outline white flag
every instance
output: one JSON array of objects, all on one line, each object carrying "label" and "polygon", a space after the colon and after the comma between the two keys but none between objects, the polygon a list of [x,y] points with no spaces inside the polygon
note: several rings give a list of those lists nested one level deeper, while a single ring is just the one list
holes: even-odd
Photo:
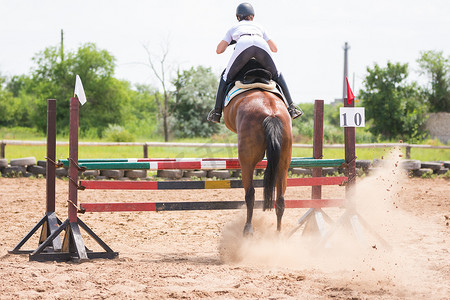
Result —
[{"label": "white flag", "polygon": [[86,103],[86,98],[82,83],[80,78],[79,75],[76,75],[76,79],[74,93],[78,98],[82,106],[83,105]]}]

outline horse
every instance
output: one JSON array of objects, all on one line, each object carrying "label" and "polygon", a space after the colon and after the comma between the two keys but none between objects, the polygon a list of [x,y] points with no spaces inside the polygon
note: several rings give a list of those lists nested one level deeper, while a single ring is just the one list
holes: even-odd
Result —
[{"label": "horse", "polygon": [[281,222],[285,207],[284,196],[287,184],[287,175],[292,153],[292,128],[291,119],[284,101],[273,93],[257,89],[253,89],[240,94],[233,98],[223,111],[225,124],[228,129],[237,134],[238,142],[238,158],[241,166],[242,182],[245,193],[245,201],[247,208],[247,216],[243,235],[248,236],[253,234],[252,218],[255,199],[255,191],[253,183],[253,175],[256,164],[262,160],[266,153],[267,159],[267,165],[264,175],[264,199],[263,210],[271,210],[274,206],[274,193],[276,189],[275,209],[277,218],[277,231],[281,232]]}]

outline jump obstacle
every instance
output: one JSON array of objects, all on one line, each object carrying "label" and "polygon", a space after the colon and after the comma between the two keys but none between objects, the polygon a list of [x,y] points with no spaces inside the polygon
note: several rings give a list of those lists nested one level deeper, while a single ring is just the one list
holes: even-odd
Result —
[{"label": "jump obstacle", "polygon": [[[146,169],[150,170],[173,169],[240,169],[239,161],[234,159],[140,159],[78,160],[78,112],[79,108],[78,99],[74,97],[70,102],[70,128],[69,159],[60,162],[69,167],[69,182],[68,219],[62,223],[56,216],[54,211],[55,204],[54,187],[55,181],[54,164],[47,164],[47,168],[53,169],[53,173],[47,173],[47,209],[44,217],[10,253],[30,253],[29,260],[46,261],[65,261],[69,260],[80,261],[96,258],[114,258],[119,255],[108,246],[85,224],[78,217],[78,212],[149,211],[208,210],[237,209],[245,205],[244,201],[173,202],[151,203],[83,203],[78,207],[78,190],[89,189],[164,190],[182,189],[237,188],[243,187],[240,180],[203,181],[170,181],[166,182],[146,181],[82,181],[78,182],[78,172],[90,169]],[[307,200],[286,200],[286,208],[310,208],[299,220],[297,227],[290,232],[290,236],[305,223],[305,232],[319,233],[322,238],[322,243],[333,234],[333,230],[325,231],[324,221],[334,223],[321,208],[328,207],[344,207],[347,203],[346,199],[322,199],[321,189],[322,185],[345,185],[347,198],[356,180],[355,151],[355,127],[345,127],[345,159],[323,159],[323,100],[315,100],[313,158],[292,158],[291,167],[306,167],[313,168],[313,178],[288,178],[288,186],[312,186],[312,197]],[[361,226],[359,222],[361,218],[353,207],[346,206],[346,211],[335,225],[347,223],[351,226],[359,239],[363,239]],[[50,112],[50,106],[55,103],[49,100],[47,143],[47,160],[54,163],[54,156],[50,155],[56,145],[56,132],[52,132],[49,127],[56,128],[56,122],[49,119],[55,117]],[[79,226],[84,229],[106,252],[91,252],[84,244]],[[20,249],[23,245],[42,225],[42,230],[38,248],[33,251]],[[346,177],[322,177],[322,167],[337,166],[345,167]],[[258,164],[257,168],[265,168],[267,162],[263,160]],[[255,180],[255,187],[262,187],[262,180]],[[64,229],[65,233],[62,246],[59,235]],[[262,207],[262,201],[256,201],[255,207]],[[364,226],[368,228],[367,224],[362,220]]]},{"label": "jump obstacle", "polygon": [[[348,167],[344,159],[322,159],[323,153],[323,101],[317,100],[315,104],[315,121],[313,149],[313,157],[305,158],[293,158],[289,167],[301,167],[314,168],[314,178],[288,178],[287,186],[312,186],[312,198],[305,200],[285,200],[285,208],[310,208],[307,214],[301,219],[300,226],[308,221],[308,227],[318,231],[325,228],[321,221],[331,219],[320,209],[326,207],[343,207],[346,199],[321,199],[321,185],[340,185],[349,184],[348,177],[322,177],[322,167]],[[133,169],[137,168],[151,170],[176,169],[200,169],[204,170],[217,169],[240,169],[239,160],[235,159],[189,158],[169,159],[145,158],[143,159],[93,159],[79,160],[79,166],[88,169],[106,170],[111,169]],[[244,206],[244,201],[206,201],[200,202],[133,203],[128,202],[122,203],[80,203],[80,212],[147,211],[201,210],[236,209]],[[222,180],[218,181],[90,181],[80,181],[79,189],[100,189],[157,190],[192,189],[211,189],[242,188],[241,180]],[[254,180],[254,187],[263,187],[263,180]],[[268,163],[264,160],[257,164],[257,168],[265,168]],[[262,207],[262,201],[256,201],[255,207]],[[61,160],[63,164],[67,165],[69,160]],[[348,148],[354,150],[354,144]]]},{"label": "jump obstacle", "polygon": [[[56,150],[56,100],[50,98],[47,102],[47,149],[46,204],[46,211],[44,216],[16,246],[8,253],[15,254],[21,254],[25,253],[29,254],[30,261],[74,261],[78,262],[96,258],[106,258],[111,259],[117,257],[118,253],[114,251],[105,243],[83,222],[78,218],[76,206],[77,200],[77,181],[79,169],[77,165],[78,155],[78,137],[79,115],[78,99],[74,97],[70,99],[70,119],[69,158],[70,162],[69,171],[69,197],[68,202],[73,205],[68,205],[68,218],[62,223],[55,213],[55,194],[56,166],[60,166],[55,162]],[[80,227],[94,239],[105,251],[103,252],[95,252],[88,249],[84,244],[81,234]],[[38,247],[34,250],[21,250],[22,246],[40,229],[41,227],[41,231]],[[63,240],[61,241],[60,234],[65,231]]]}]

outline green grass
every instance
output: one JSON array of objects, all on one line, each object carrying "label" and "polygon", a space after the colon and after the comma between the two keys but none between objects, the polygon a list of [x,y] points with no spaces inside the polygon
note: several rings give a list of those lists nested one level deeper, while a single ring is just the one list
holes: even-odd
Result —
[{"label": "green grass", "polygon": [[[196,157],[207,158],[224,157],[228,158],[237,157],[237,148],[208,148],[200,146],[201,147],[148,147],[148,153],[149,157],[160,158],[171,158]],[[143,157],[143,146],[81,146],[79,149],[79,158],[139,158]],[[34,157],[38,160],[43,160],[46,155],[46,150],[45,146],[28,146],[6,145],[5,150],[5,155],[8,160],[16,158],[29,157]],[[0,140],[36,140],[45,141],[46,137],[32,129],[16,127],[17,128],[0,128]],[[411,148],[411,159],[416,159],[422,161],[450,161],[450,150],[446,149],[433,149]],[[236,135],[226,132],[207,139],[203,138],[182,139],[174,140],[172,142],[197,143],[203,144],[214,143],[236,143]],[[373,160],[375,158],[387,157],[391,149],[387,148],[357,148],[356,153],[357,159]],[[344,149],[331,149],[325,148],[323,152],[326,159],[335,159],[344,158]],[[293,157],[312,157],[312,148],[293,148]],[[64,159],[68,158],[69,150],[69,146],[57,146],[56,159]],[[80,141],[91,142],[105,142],[105,140],[98,140],[80,137]],[[57,136],[58,141],[68,141],[68,136]],[[423,141],[429,144],[438,145],[439,143],[434,140]],[[402,147],[403,157],[406,158],[406,149]],[[138,138],[137,141],[142,142],[148,141],[143,138]]]},{"label": "green grass", "polygon": [[46,140],[46,137],[44,136],[36,130],[31,128],[21,127],[5,128],[7,127],[0,127],[0,134],[1,140]]},{"label": "green grass", "polygon": [[[237,149],[233,148],[229,148],[225,149],[221,148],[191,147],[149,147],[148,150],[149,157],[160,158],[167,158],[200,157],[205,158],[224,157],[228,158],[237,157]],[[81,146],[79,149],[79,158],[139,158],[143,157],[143,147],[139,146]],[[7,145],[5,148],[5,153],[8,160],[16,158],[29,157],[36,157],[37,160],[43,160],[46,155],[46,150],[45,146],[29,146]],[[446,149],[431,149],[411,148],[411,159],[415,159],[423,161],[450,161],[450,150]],[[386,148],[357,148],[356,153],[357,159],[373,160],[375,158],[387,157],[392,149]],[[332,149],[324,148],[324,158],[330,159],[337,158],[344,158],[344,149]],[[312,149],[297,148],[293,148],[293,157],[312,157]],[[68,158],[69,150],[69,146],[57,146],[56,159],[64,159]],[[402,150],[404,159],[406,156],[404,147]]]},{"label": "green grass", "polygon": [[[160,158],[172,158],[195,157],[210,158],[219,157],[237,157],[237,149],[208,148],[202,147],[197,148],[193,147],[149,147],[148,152],[149,157]],[[143,157],[143,146],[83,146],[79,148],[79,158],[139,158]],[[45,146],[29,146],[7,145],[5,149],[5,156],[8,160],[16,158],[29,157],[36,157],[37,160],[43,160],[46,155],[46,150]],[[56,153],[56,159],[64,159],[68,158],[69,152],[69,146],[57,146]]]}]

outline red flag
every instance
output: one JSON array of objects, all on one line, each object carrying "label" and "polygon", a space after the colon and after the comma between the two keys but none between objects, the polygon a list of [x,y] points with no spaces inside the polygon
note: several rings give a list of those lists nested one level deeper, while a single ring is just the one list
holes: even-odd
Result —
[{"label": "red flag", "polygon": [[355,98],[355,97],[350,87],[347,76],[346,78],[347,86],[347,103],[350,105]]}]

